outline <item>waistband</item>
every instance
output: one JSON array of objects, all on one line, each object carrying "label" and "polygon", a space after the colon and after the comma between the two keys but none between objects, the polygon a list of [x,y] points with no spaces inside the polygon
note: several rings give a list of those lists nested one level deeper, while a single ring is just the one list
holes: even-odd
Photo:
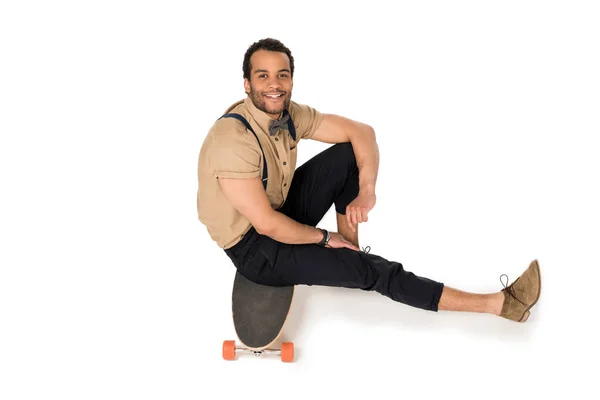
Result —
[{"label": "waistband", "polygon": [[256,231],[254,227],[251,227],[243,236],[241,240],[233,246],[229,248],[224,250],[227,255],[233,260],[235,265],[237,259],[238,260],[243,259],[244,256],[256,241],[260,235]]}]

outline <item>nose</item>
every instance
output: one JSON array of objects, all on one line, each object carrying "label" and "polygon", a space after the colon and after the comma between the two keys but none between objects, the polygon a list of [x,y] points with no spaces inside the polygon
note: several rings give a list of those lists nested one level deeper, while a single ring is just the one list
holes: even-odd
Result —
[{"label": "nose", "polygon": [[268,88],[271,89],[278,89],[282,87],[278,76],[272,76],[274,77],[270,77],[267,83]]}]

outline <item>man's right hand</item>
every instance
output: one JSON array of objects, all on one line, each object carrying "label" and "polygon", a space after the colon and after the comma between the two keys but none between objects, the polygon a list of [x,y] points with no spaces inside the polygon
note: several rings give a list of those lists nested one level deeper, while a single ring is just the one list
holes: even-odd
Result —
[{"label": "man's right hand", "polygon": [[360,251],[360,249],[347,240],[340,234],[336,232],[330,232],[330,239],[326,247],[337,248],[348,248],[356,251]]}]

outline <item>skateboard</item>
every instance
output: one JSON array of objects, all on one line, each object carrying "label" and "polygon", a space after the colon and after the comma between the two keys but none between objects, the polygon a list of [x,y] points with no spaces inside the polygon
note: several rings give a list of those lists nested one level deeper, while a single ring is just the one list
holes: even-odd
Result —
[{"label": "skateboard", "polygon": [[222,353],[224,360],[236,360],[236,352],[249,352],[258,357],[269,353],[279,354],[282,362],[294,362],[294,346],[292,342],[283,342],[278,350],[270,347],[279,338],[288,316],[294,292],[294,286],[277,287],[257,284],[249,280],[236,271],[232,293],[232,309],[234,326],[238,338],[242,345],[237,347],[235,340],[224,340]]}]

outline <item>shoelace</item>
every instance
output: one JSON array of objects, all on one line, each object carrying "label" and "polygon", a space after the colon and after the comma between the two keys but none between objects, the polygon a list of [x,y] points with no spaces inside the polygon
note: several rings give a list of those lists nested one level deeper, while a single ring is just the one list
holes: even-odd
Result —
[{"label": "shoelace", "polygon": [[[500,280],[505,289],[502,290],[504,290],[516,300],[525,306],[527,306],[524,302],[519,299],[516,295],[513,288],[514,282],[513,285],[507,286],[509,281],[508,277],[505,273],[500,276]],[[506,283],[505,285],[502,279],[503,276],[507,277],[506,278]]]}]

